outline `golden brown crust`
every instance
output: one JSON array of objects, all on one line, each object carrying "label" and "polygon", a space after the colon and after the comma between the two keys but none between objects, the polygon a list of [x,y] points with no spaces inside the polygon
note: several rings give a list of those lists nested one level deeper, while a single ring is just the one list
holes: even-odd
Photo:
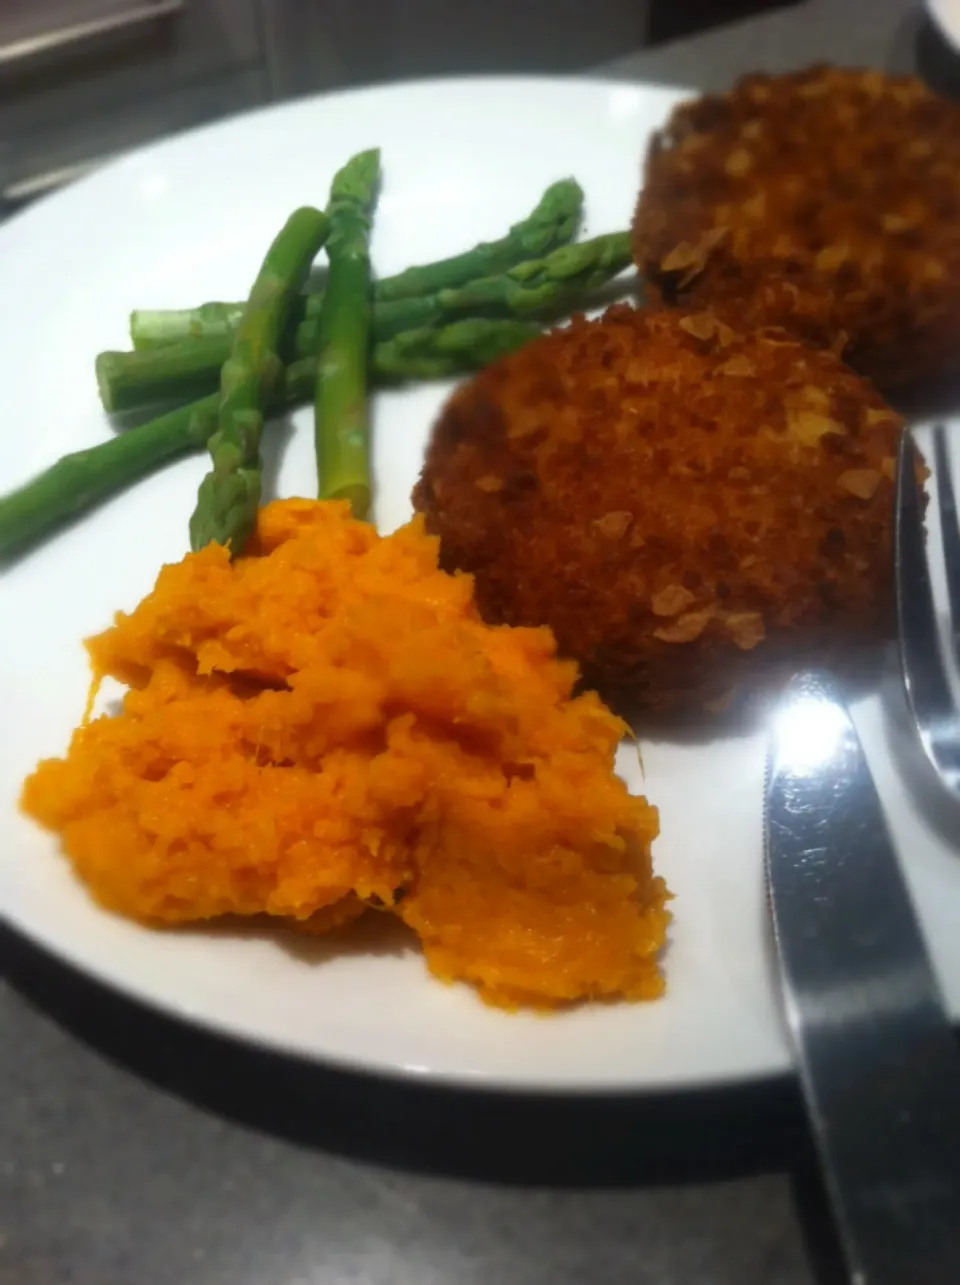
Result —
[{"label": "golden brown crust", "polygon": [[443,564],[475,573],[479,607],[491,622],[549,624],[563,653],[580,661],[590,681],[630,687],[641,706],[661,709],[710,699],[726,691],[750,658],[774,659],[848,638],[886,635],[891,625],[890,560],[892,480],[900,420],[869,385],[828,352],[812,350],[778,331],[744,332],[730,312],[641,311],[617,305],[598,321],[577,320],[484,371],[452,395],[437,425],[413,502],[440,538]]},{"label": "golden brown crust", "polygon": [[726,93],[681,104],[651,142],[633,228],[634,255],[654,300],[697,307],[732,298],[740,300],[745,325],[781,324],[814,343],[844,351],[845,361],[886,389],[957,368],[960,325],[960,105],[941,99],[913,77],[890,77],[879,72],[817,67],[792,75],[750,75]]}]

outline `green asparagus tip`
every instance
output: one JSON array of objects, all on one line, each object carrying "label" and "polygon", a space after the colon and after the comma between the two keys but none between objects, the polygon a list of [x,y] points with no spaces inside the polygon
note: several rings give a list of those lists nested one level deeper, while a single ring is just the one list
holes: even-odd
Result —
[{"label": "green asparagus tip", "polygon": [[580,225],[585,193],[580,184],[571,177],[556,181],[547,188],[528,220],[512,229],[513,234],[518,234],[520,243],[527,247],[529,258],[541,255],[574,237]]},{"label": "green asparagus tip", "polygon": [[208,473],[201,483],[198,493],[198,502],[189,524],[192,551],[200,551],[211,543],[217,543],[229,548],[232,556],[240,554],[256,525],[256,515],[260,500],[260,470],[258,459],[256,467],[240,467],[230,474]]},{"label": "green asparagus tip", "polygon": [[337,172],[332,181],[328,209],[331,213],[335,213],[335,207],[342,201],[357,202],[365,205],[369,202],[371,189],[378,181],[380,170],[380,148],[374,148],[356,154]]},{"label": "green asparagus tip", "polygon": [[556,181],[548,186],[541,199],[540,205],[553,204],[560,198],[565,202],[582,202],[584,198],[584,192],[578,181],[571,176]]}]

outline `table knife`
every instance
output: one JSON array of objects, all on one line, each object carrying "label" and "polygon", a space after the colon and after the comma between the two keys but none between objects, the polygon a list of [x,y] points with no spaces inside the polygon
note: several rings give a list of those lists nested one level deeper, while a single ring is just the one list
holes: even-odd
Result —
[{"label": "table knife", "polygon": [[834,683],[825,675],[804,672],[789,683],[772,719],[765,782],[765,850],[767,883],[785,1012],[803,1093],[850,1278],[854,1285],[960,1285],[960,1056],[918,922],[856,730]]}]

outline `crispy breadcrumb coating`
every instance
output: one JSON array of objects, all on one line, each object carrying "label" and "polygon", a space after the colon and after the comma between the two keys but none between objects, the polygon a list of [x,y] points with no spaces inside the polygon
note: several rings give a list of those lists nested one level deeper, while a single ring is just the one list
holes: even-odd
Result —
[{"label": "crispy breadcrumb coating", "polygon": [[916,78],[866,71],[816,67],[784,76],[750,75],[725,94],[708,96],[680,105],[651,140],[633,228],[634,255],[652,300],[697,308],[728,299],[738,300],[744,327],[779,324],[816,344],[842,351],[847,363],[886,389],[957,369],[960,346],[960,105],[938,97]]},{"label": "crispy breadcrumb coating", "polygon": [[711,311],[636,310],[620,305],[593,322],[579,319],[486,369],[452,395],[437,424],[413,501],[441,540],[442,565],[474,573],[479,608],[490,622],[550,625],[562,653],[579,661],[591,682],[629,688],[640,706],[658,710],[710,701],[726,692],[751,660],[767,661],[887,633],[891,626],[891,545],[892,481],[901,420],[869,385],[829,352],[809,348],[776,329],[757,333]]}]

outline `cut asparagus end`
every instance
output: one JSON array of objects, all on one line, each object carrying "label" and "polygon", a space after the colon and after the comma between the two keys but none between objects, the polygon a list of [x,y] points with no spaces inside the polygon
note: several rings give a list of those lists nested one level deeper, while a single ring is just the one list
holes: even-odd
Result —
[{"label": "cut asparagus end", "polygon": [[114,382],[116,375],[117,359],[122,359],[124,354],[111,351],[105,351],[98,354],[95,360],[95,371],[100,399],[104,409],[107,413],[114,414],[118,409],[114,395]]}]

